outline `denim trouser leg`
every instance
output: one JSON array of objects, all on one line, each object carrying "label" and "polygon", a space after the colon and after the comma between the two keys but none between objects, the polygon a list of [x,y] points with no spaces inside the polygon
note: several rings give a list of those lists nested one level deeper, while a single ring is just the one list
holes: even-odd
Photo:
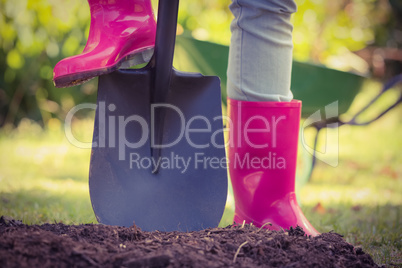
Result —
[{"label": "denim trouser leg", "polygon": [[296,3],[292,0],[232,0],[230,8],[235,17],[231,24],[231,28],[232,34],[229,55],[229,64],[227,73],[228,79],[227,89],[228,97],[236,100],[253,101],[290,101],[293,97],[290,87],[290,83],[292,62],[292,33],[293,27],[290,22],[291,14],[296,11]]}]

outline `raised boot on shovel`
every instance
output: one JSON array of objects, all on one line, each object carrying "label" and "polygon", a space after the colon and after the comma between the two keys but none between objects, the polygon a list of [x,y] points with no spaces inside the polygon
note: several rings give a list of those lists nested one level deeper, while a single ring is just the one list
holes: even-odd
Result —
[{"label": "raised boot on shovel", "polygon": [[152,56],[155,39],[156,24],[150,0],[118,0],[114,1],[98,0],[88,0],[91,14],[91,24],[88,39],[85,48],[81,54],[64,59],[57,63],[54,69],[53,76],[53,80],[56,87],[65,87],[77,85],[85,82],[97,76],[109,73],[120,67],[126,68],[149,61]]},{"label": "raised boot on shovel", "polygon": [[224,210],[227,196],[227,173],[223,129],[220,82],[218,77],[201,75],[196,73],[183,73],[172,68],[177,22],[178,0],[159,1],[155,53],[148,65],[141,69],[119,70],[100,77],[98,84],[98,94],[89,179],[90,196],[95,215],[100,223],[130,227],[134,223],[142,229],[148,231],[158,230],[163,231],[191,231],[218,226]]},{"label": "raised boot on shovel", "polygon": [[253,102],[228,99],[228,115],[230,119],[230,126],[228,150],[229,166],[229,172],[232,183],[235,202],[235,211],[234,222],[240,225],[244,221],[260,227],[264,225],[265,228],[276,230],[299,226],[303,228],[305,233],[313,236],[319,234],[304,216],[296,200],[295,187],[295,179],[299,125],[301,109],[301,101],[294,100],[290,102]]}]

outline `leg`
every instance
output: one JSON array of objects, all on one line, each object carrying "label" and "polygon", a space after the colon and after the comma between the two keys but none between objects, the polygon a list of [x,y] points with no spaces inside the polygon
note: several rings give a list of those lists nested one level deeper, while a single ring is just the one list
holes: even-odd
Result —
[{"label": "leg", "polygon": [[229,98],[248,101],[289,101],[293,98],[290,88],[290,78],[292,62],[292,51],[293,47],[292,40],[292,26],[290,22],[291,14],[296,11],[296,5],[293,0],[275,0],[271,1],[263,0],[233,0],[230,8],[235,17],[231,25],[232,36],[229,55],[228,78],[227,92]]},{"label": "leg", "polygon": [[296,10],[296,6],[292,0],[275,0],[271,1],[249,0],[233,0],[231,8],[235,18],[231,25],[232,33],[232,42],[230,48],[228,74],[228,115],[230,119],[229,145],[228,149],[229,169],[235,201],[235,210],[234,223],[240,223],[244,222],[275,230],[299,226],[309,235],[317,235],[318,233],[305,217],[297,203],[295,191],[295,180],[301,101],[292,100],[292,94],[290,90],[290,80],[292,61],[292,27],[290,23],[290,14]]}]

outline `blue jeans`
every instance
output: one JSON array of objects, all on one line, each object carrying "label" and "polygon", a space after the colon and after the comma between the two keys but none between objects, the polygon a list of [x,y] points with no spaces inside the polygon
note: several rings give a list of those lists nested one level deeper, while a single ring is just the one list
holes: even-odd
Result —
[{"label": "blue jeans", "polygon": [[229,63],[227,73],[228,80],[227,85],[227,93],[229,98],[247,101],[290,101],[293,97],[290,87],[290,83],[292,63],[292,52],[293,48],[292,37],[292,33],[293,27],[290,22],[290,18],[292,13],[296,12],[297,7],[293,0],[233,0],[230,9],[235,17],[231,24],[232,38],[229,53]]}]

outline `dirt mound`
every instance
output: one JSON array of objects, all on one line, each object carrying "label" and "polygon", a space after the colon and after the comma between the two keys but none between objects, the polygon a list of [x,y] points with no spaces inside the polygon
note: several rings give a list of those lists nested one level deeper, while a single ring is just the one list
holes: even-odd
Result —
[{"label": "dirt mound", "polygon": [[67,225],[61,224],[25,225],[18,221],[5,217],[0,217],[0,267],[255,267],[259,266],[268,267],[378,267],[369,255],[363,252],[361,248],[352,245],[344,241],[341,235],[334,233],[324,233],[317,237],[307,237],[301,228],[292,229],[283,231],[271,231],[248,225],[209,229],[195,232],[144,232],[135,226],[128,228],[96,224],[76,225]]}]

